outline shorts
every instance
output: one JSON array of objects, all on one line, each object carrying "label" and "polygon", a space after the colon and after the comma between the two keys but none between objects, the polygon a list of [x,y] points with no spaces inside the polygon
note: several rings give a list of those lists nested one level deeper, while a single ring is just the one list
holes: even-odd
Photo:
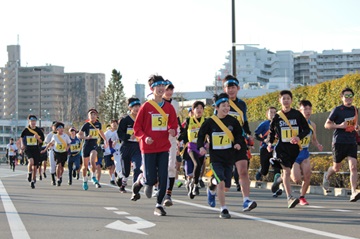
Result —
[{"label": "shorts", "polygon": [[61,164],[62,168],[63,167],[65,166],[65,163],[67,160],[68,153],[66,152],[60,152],[62,153],[54,151],[54,159],[56,163],[56,165]]},{"label": "shorts", "polygon": [[40,149],[38,147],[34,147],[30,148],[28,146],[25,150],[25,153],[28,159],[32,158],[34,160],[34,164],[35,166],[39,166],[41,164],[40,155]]},{"label": "shorts", "polygon": [[182,157],[179,155],[176,156],[176,161],[179,163],[183,162],[182,161]]},{"label": "shorts", "polygon": [[114,165],[114,160],[112,160],[112,155],[106,155],[105,157],[104,155],[105,167],[108,168]]},{"label": "shorts", "polygon": [[295,144],[285,143],[287,144],[280,143],[275,146],[276,157],[280,160],[280,164],[285,167],[290,168],[291,168],[298,156],[300,151],[299,150],[299,145]]},{"label": "shorts", "polygon": [[232,162],[236,163],[237,161],[244,160],[249,160],[248,156],[247,155],[247,146],[245,145],[241,145],[241,149],[240,150],[235,152],[234,161]]},{"label": "shorts", "polygon": [[295,161],[295,163],[301,164],[304,160],[309,158],[310,156],[310,154],[308,148],[303,148],[300,152],[298,156]]},{"label": "shorts", "polygon": [[93,150],[96,151],[98,146],[97,144],[92,144],[92,143],[90,144],[85,144],[83,145],[82,154],[84,158],[86,158],[90,157],[91,150],[92,152]]},{"label": "shorts", "polygon": [[225,188],[230,188],[231,186],[231,182],[233,169],[233,165],[232,164],[217,162],[212,162],[214,163],[210,163],[211,170],[213,171],[214,176],[218,183],[219,183],[222,181],[226,182],[225,183]]},{"label": "shorts", "polygon": [[41,152],[40,157],[41,162],[47,161],[47,152],[43,153],[42,154]]},{"label": "shorts", "polygon": [[357,144],[346,144],[336,143],[332,145],[333,162],[337,163],[341,163],[346,157],[352,157],[356,159],[357,159]]},{"label": "shorts", "polygon": [[102,162],[103,158],[102,157],[98,157],[96,162],[96,166],[100,165],[101,169],[102,167]]}]

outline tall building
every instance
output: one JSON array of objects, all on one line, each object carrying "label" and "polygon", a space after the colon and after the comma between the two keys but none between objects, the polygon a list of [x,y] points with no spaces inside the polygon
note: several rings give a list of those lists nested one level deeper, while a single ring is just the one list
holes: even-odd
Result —
[{"label": "tall building", "polygon": [[140,84],[136,83],[135,86],[135,97],[139,99],[142,102],[146,101],[145,100],[145,84]]},{"label": "tall building", "polygon": [[58,120],[70,122],[82,120],[86,117],[86,113],[89,108],[97,106],[99,97],[105,88],[105,74],[99,73],[65,73],[63,66],[55,66],[48,64],[44,66],[22,67],[20,63],[20,45],[8,46],[8,61],[4,67],[0,68],[1,72],[0,77],[2,79],[0,83],[1,88],[0,91],[0,119],[13,119],[20,120],[25,119],[31,113],[37,115],[42,120]]},{"label": "tall building", "polygon": [[[251,82],[259,82],[263,85],[267,84],[271,78],[285,77],[292,80],[294,76],[293,53],[292,51],[282,51],[272,52],[266,49],[261,49],[245,45],[243,50],[236,50],[236,67],[237,77],[241,85]],[[228,74],[232,74],[231,65],[231,53],[229,50],[229,55],[226,57],[227,61],[224,66],[220,71],[222,79]]]}]

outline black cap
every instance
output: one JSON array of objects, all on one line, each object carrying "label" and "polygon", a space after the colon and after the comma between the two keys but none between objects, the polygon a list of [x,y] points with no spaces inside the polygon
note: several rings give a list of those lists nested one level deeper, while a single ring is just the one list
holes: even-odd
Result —
[{"label": "black cap", "polygon": [[59,126],[60,127],[64,128],[65,125],[63,123],[59,122],[58,121],[55,125],[56,130]]},{"label": "black cap", "polygon": [[28,115],[27,119],[30,120],[37,120],[37,117],[35,115],[29,114],[31,115]]}]

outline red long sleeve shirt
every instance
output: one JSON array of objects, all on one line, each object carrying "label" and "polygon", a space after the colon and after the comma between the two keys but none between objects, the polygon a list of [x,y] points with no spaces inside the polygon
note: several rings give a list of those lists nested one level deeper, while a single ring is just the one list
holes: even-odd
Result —
[{"label": "red long sleeve shirt", "polygon": [[[177,132],[177,118],[175,110],[173,106],[169,103],[165,101],[162,108],[169,118],[166,125],[163,118],[156,108],[148,102],[146,102],[141,106],[136,118],[133,128],[134,130],[134,135],[139,138],[140,148],[142,153],[153,153],[164,152],[169,151],[171,145],[169,141],[169,135],[168,130],[173,129]],[[149,145],[144,142],[147,137],[151,137],[154,142]]]}]

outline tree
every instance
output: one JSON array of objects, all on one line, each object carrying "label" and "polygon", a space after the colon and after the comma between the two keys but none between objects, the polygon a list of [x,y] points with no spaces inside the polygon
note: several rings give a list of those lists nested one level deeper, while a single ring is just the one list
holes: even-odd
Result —
[{"label": "tree", "polygon": [[126,101],[125,96],[124,89],[121,79],[123,78],[119,70],[119,72],[115,69],[113,69],[111,78],[104,92],[100,95],[98,104],[99,108],[100,117],[102,121],[108,122],[112,119],[119,119],[121,115],[126,113],[127,111]]}]

